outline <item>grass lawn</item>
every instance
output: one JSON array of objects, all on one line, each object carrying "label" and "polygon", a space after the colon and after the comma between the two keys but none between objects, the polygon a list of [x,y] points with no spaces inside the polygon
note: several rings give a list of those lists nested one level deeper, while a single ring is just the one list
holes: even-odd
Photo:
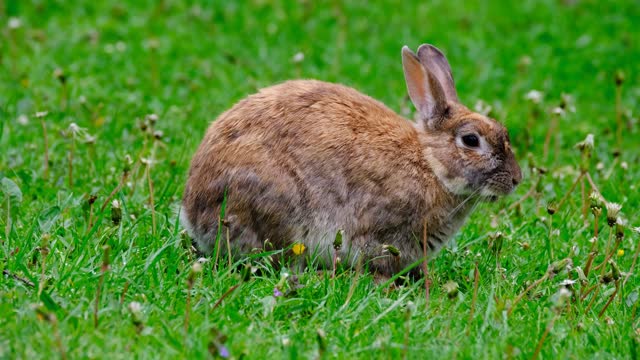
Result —
[{"label": "grass lawn", "polygon": [[[634,267],[639,242],[640,166],[640,85],[640,7],[636,1],[419,1],[285,1],[275,5],[263,0],[237,2],[125,1],[0,0],[0,269],[0,358],[202,358],[219,356],[234,358],[475,358],[638,358],[640,337],[639,276]],[[429,264],[430,298],[426,300],[423,279],[390,290],[375,283],[371,275],[340,268],[335,279],[312,270],[298,272],[294,266],[274,271],[262,253],[230,269],[226,258],[200,263],[178,224],[176,215],[191,157],[210,122],[233,103],[258,89],[290,78],[313,78],[347,84],[386,103],[391,108],[411,118],[399,51],[405,43],[414,49],[427,41],[444,50],[450,60],[461,100],[471,107],[479,106],[507,125],[526,179],[513,196],[479,207],[456,238]],[[611,227],[606,222],[615,209],[587,199],[593,188],[590,179],[607,201],[623,205],[618,217],[628,223]],[[593,133],[596,146],[588,159],[574,145]],[[529,99],[532,89],[542,92],[542,98]],[[602,207],[596,218],[591,206]],[[600,235],[593,243],[596,222]],[[285,295],[273,297],[276,288]]]}]

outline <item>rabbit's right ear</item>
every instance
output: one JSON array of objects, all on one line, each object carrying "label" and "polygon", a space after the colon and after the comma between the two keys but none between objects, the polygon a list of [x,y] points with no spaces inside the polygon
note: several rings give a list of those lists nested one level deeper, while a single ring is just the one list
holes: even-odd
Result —
[{"label": "rabbit's right ear", "polygon": [[447,108],[447,100],[443,89],[437,78],[422,64],[417,56],[405,45],[402,49],[402,58],[404,74],[409,95],[416,108],[419,112],[421,120],[424,121],[427,128],[435,129],[440,125],[442,121]]},{"label": "rabbit's right ear", "polygon": [[432,45],[428,44],[423,44],[418,48],[417,55],[420,61],[423,65],[426,68],[436,77],[441,85],[448,100],[454,102],[459,102],[451,69],[448,61],[443,53],[439,49]]}]

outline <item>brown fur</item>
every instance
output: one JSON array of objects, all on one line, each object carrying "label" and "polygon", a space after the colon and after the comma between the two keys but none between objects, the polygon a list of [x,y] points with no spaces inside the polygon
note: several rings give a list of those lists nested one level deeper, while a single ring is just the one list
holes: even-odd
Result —
[{"label": "brown fur", "polygon": [[[490,185],[492,194],[507,194],[520,179],[520,171],[510,150],[508,136],[503,126],[454,102],[439,104],[445,112],[437,128],[429,126],[426,118],[416,126],[393,112],[383,104],[349,87],[312,80],[295,80],[267,88],[241,101],[220,116],[209,128],[192,161],[183,201],[182,223],[205,253],[213,250],[222,202],[226,190],[227,202],[225,219],[235,251],[245,253],[254,248],[262,248],[267,240],[277,248],[284,248],[299,240],[322,258],[330,258],[334,236],[339,229],[345,231],[340,257],[351,261],[363,255],[373,270],[386,275],[399,271],[422,256],[421,234],[424,220],[428,223],[429,249],[432,254],[457,231],[466,217],[480,190]],[[491,157],[456,148],[456,133],[462,126],[477,132],[495,149]],[[402,252],[397,258],[385,252],[384,245],[393,245]],[[451,191],[450,184],[468,182],[467,191]]]}]

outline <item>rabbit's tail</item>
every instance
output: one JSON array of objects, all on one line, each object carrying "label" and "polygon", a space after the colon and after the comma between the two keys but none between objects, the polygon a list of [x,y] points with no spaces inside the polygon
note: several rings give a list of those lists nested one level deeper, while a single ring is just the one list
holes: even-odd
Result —
[{"label": "rabbit's tail", "polygon": [[183,204],[180,208],[180,222],[182,226],[187,232],[192,239],[196,246],[196,248],[204,254],[210,254],[213,250],[218,232],[218,217],[212,215],[206,218],[199,216],[196,223],[192,223]]}]

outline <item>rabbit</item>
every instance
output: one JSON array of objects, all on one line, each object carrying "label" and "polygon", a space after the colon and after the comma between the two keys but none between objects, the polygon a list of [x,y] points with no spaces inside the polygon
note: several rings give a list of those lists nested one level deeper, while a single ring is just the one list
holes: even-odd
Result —
[{"label": "rabbit", "polygon": [[[522,179],[521,170],[514,156],[506,128],[493,119],[471,111],[459,101],[449,63],[443,53],[432,45],[423,43],[415,54],[406,45],[401,50],[404,74],[409,96],[417,111],[416,122],[405,119],[380,102],[347,86],[314,80],[292,80],[266,88],[240,101],[211,124],[193,158],[185,188],[180,217],[182,224],[202,253],[211,253],[219,235],[219,247],[225,250],[227,235],[234,254],[245,254],[269,244],[277,249],[286,249],[300,242],[323,263],[328,264],[334,253],[353,267],[361,256],[373,273],[388,277],[423,259],[423,233],[426,229],[428,257],[433,256],[460,228],[477,201],[493,201],[512,192]],[[334,251],[333,242],[338,231],[342,232],[343,245]]]}]

